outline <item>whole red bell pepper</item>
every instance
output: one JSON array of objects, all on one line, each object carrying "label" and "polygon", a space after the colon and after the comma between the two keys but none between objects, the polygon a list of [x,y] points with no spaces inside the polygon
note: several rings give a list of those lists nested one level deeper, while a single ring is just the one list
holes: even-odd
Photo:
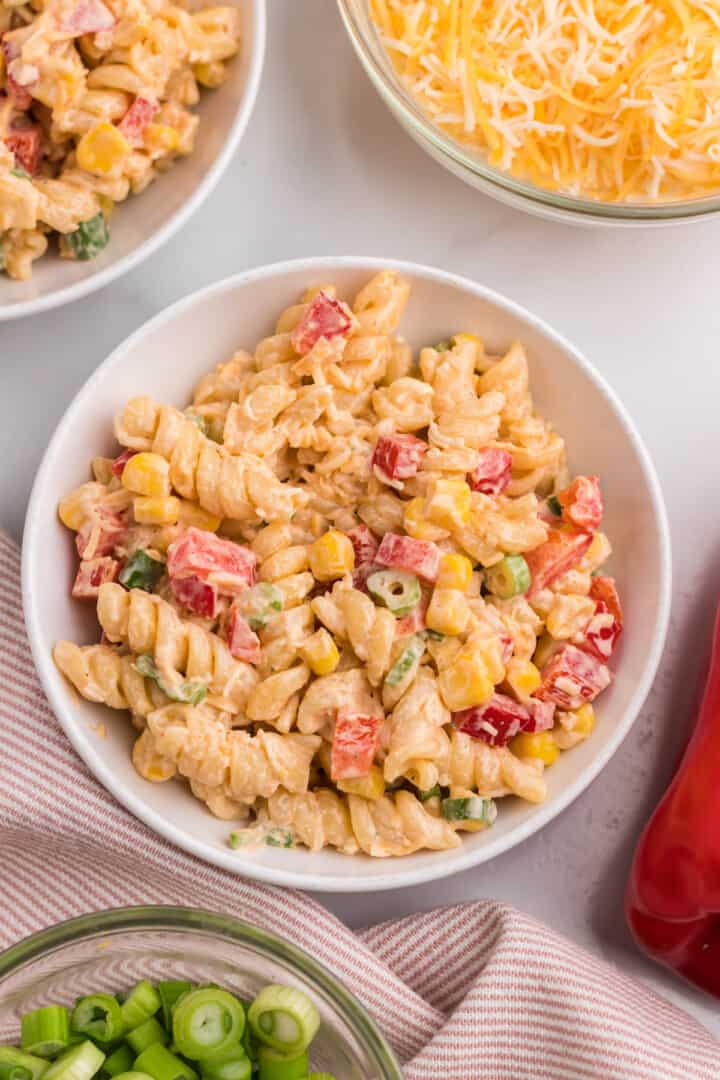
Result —
[{"label": "whole red bell pepper", "polygon": [[627,921],[638,945],[651,956],[706,991],[720,998],[720,608],[716,620],[710,669],[696,726],[674,779],[642,835],[634,859],[625,905]]}]

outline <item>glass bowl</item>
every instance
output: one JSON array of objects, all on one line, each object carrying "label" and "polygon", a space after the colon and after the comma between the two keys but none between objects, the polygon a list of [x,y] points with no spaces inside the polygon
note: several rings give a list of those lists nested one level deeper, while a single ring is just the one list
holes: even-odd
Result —
[{"label": "glass bowl", "polygon": [[269,982],[295,986],[310,994],[322,1017],[320,1030],[312,1045],[312,1068],[331,1072],[340,1080],[402,1080],[402,1073],[390,1048],[358,1000],[340,984],[328,970],[287,941],[238,919],[205,911],[171,907],[138,907],[101,912],[70,920],[30,936],[0,954],[0,1043],[13,1043],[18,1039],[21,1013],[51,1003],[72,1004],[75,997],[97,991],[117,992],[146,977],[153,981],[175,977],[200,982],[216,981],[242,997],[253,997]]},{"label": "glass bowl", "polygon": [[720,212],[720,195],[682,201],[668,201],[651,205],[627,202],[613,203],[577,197],[543,189],[488,164],[481,154],[451,138],[431,121],[397,76],[370,15],[368,0],[337,0],[341,16],[360,61],[386,104],[399,122],[420,146],[438,162],[463,181],[500,201],[543,217],[573,223],[600,226],[637,226],[681,224],[701,219]]}]

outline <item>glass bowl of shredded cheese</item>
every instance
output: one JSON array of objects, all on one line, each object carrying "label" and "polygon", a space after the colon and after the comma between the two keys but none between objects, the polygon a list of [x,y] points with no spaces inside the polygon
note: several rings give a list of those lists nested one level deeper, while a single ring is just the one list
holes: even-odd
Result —
[{"label": "glass bowl of shredded cheese", "polygon": [[338,0],[344,22],[364,67],[394,115],[423,148],[460,178],[500,200],[546,216],[594,224],[661,224],[691,219],[720,211],[720,8],[712,0],[377,0]]}]

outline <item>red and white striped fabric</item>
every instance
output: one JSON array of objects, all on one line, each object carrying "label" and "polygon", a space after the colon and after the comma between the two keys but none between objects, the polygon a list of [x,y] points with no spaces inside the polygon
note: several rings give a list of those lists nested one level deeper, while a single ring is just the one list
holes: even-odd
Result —
[{"label": "red and white striped fabric", "polygon": [[135,820],[101,788],[72,751],[49,708],[35,674],[22,623],[17,548],[0,533],[0,843],[4,881],[14,883],[0,908],[0,948],[47,925],[91,910],[156,902],[200,907],[236,915],[290,938],[339,975],[374,1015],[402,1061],[407,1080],[655,1080],[719,1080],[720,1046],[700,1024],[657,996],[529,918],[501,904],[485,901],[432,911],[354,933],[306,895],[246,881],[179,852]]}]

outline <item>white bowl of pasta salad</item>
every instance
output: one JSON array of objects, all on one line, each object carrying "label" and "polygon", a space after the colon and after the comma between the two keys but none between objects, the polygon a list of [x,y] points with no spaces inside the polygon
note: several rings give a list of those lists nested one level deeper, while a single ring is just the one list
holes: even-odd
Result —
[{"label": "white bowl of pasta salad", "polygon": [[139,818],[179,846],[217,865],[261,880],[312,889],[358,891],[416,884],[484,862],[526,838],[559,813],[590,783],[624,739],[652,683],[665,636],[671,579],[666,515],[652,465],[632,422],[610,389],[570,344],[526,311],[478,284],[428,267],[360,258],[325,258],[286,263],[240,274],[179,302],[135,333],[100,366],[70,406],[47,451],[33,490],[24,539],[23,590],[29,636],[43,684],[68,737],[97,777]]},{"label": "white bowl of pasta salad", "polygon": [[265,0],[230,0],[222,5],[211,0],[58,0],[13,2],[0,7],[0,321],[35,314],[85,296],[139,263],[182,225],[210,192],[228,164],[244,132],[257,94],[265,50]]}]

